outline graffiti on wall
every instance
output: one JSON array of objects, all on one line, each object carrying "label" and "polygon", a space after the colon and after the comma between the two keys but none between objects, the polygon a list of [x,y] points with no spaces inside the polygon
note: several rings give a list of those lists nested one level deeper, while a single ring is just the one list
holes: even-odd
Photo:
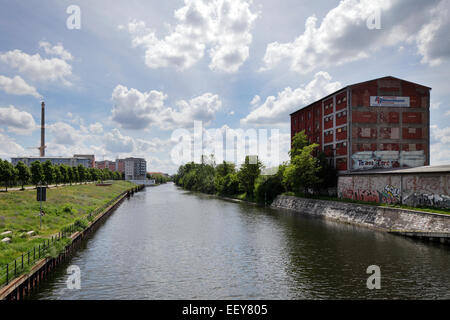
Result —
[{"label": "graffiti on wall", "polygon": [[450,196],[437,194],[425,194],[413,193],[405,197],[403,203],[407,205],[419,207],[432,207],[445,208],[450,209]]},{"label": "graffiti on wall", "polygon": [[355,190],[347,188],[342,190],[341,195],[343,198],[361,201],[368,202],[384,203],[395,204],[401,202],[401,192],[399,188],[391,185],[386,185],[382,191],[374,190],[361,190],[363,189]]}]

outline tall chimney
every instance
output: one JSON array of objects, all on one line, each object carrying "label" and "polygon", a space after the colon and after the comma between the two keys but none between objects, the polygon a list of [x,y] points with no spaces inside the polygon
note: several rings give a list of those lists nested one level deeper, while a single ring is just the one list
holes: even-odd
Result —
[{"label": "tall chimney", "polygon": [[42,106],[41,113],[41,144],[39,149],[40,151],[40,157],[45,157],[45,104],[43,101],[41,105]]}]

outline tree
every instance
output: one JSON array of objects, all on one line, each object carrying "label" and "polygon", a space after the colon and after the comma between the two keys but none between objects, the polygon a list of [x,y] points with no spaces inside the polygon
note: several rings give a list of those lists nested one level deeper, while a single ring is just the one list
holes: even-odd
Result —
[{"label": "tree", "polygon": [[75,179],[74,172],[72,167],[66,167],[67,169],[67,176],[69,184],[72,185],[72,182],[75,182]]},{"label": "tree", "polygon": [[54,166],[54,175],[55,179],[54,180],[56,185],[58,185],[58,183],[62,183],[63,181],[63,176],[61,172],[61,166],[57,165],[59,166]]},{"label": "tree", "polygon": [[78,171],[76,167],[71,167],[70,170],[72,173],[72,179],[74,183],[78,182],[80,181]]},{"label": "tree", "polygon": [[81,182],[85,182],[86,180],[86,169],[83,165],[79,164],[77,167],[78,177],[79,175],[79,181]]},{"label": "tree", "polygon": [[89,168],[90,176],[91,176],[91,180],[95,182],[99,179],[98,169],[96,168]]},{"label": "tree", "polygon": [[46,181],[47,186],[53,182],[54,182],[55,178],[55,175],[53,165],[51,161],[49,160],[48,160],[43,163],[42,167],[45,183]]},{"label": "tree", "polygon": [[39,184],[43,182],[44,178],[43,170],[42,165],[40,161],[34,161],[31,165],[30,169],[31,173],[31,179],[33,184],[37,186]]},{"label": "tree", "polygon": [[309,145],[308,138],[304,131],[300,131],[302,132],[299,132],[294,136],[292,140],[291,149],[289,152],[291,159],[292,160],[295,156],[300,155],[302,149],[307,146]]},{"label": "tree", "polygon": [[246,193],[247,197],[252,198],[254,194],[255,182],[261,172],[262,164],[257,157],[256,163],[251,163],[251,160],[249,156],[246,156],[244,164],[241,167],[238,173],[239,184],[245,193]]},{"label": "tree", "polygon": [[266,203],[264,204],[270,203],[280,194],[282,194],[285,190],[283,183],[283,175],[285,170],[287,166],[284,164],[279,166],[277,173],[274,175],[266,176],[262,176],[258,177],[255,183],[255,193],[256,201],[260,203]]},{"label": "tree", "polygon": [[0,158],[0,180],[4,182],[4,185],[6,189],[6,193],[8,190],[8,186],[9,186],[11,182],[15,180],[17,176],[17,172],[13,165],[9,162],[6,160],[2,161]]},{"label": "tree", "polygon": [[59,170],[61,174],[61,183],[62,181],[65,185],[66,184],[68,183],[70,179],[69,180],[68,167],[65,165],[60,165],[59,168]]},{"label": "tree", "polygon": [[21,161],[19,161],[16,166],[17,173],[18,177],[18,179],[21,183],[21,190],[24,190],[24,185],[29,181],[31,177],[31,173],[29,168]]},{"label": "tree", "polygon": [[290,190],[297,192],[301,192],[302,187],[305,194],[308,187],[311,187],[320,182],[320,180],[317,176],[317,174],[320,169],[317,159],[312,156],[312,153],[317,146],[319,145],[315,144],[311,144],[302,148],[301,150],[295,150],[295,155],[291,160],[291,162],[286,168],[283,175],[283,184]]}]

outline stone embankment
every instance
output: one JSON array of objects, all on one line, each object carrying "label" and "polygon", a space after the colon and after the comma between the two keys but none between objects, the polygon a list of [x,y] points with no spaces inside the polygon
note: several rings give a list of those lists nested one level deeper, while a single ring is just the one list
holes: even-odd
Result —
[{"label": "stone embankment", "polygon": [[302,214],[307,214],[345,223],[353,224],[387,232],[396,232],[400,234],[406,235],[418,233],[436,234],[446,234],[450,233],[450,215],[439,214],[417,211],[403,209],[361,204],[301,198],[292,196],[278,196],[272,204],[271,207],[293,210]]}]

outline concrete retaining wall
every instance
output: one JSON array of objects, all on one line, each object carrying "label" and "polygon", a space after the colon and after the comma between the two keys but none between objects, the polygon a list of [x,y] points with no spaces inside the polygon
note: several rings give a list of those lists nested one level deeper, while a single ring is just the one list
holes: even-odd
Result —
[{"label": "concrete retaining wall", "polygon": [[278,196],[271,206],[275,208],[279,208],[297,211],[302,214],[308,214],[321,217],[328,219],[362,226],[384,231],[392,231],[392,230],[416,232],[437,232],[446,233],[450,232],[450,216],[409,210],[357,204],[340,202],[300,198],[291,196]]}]

